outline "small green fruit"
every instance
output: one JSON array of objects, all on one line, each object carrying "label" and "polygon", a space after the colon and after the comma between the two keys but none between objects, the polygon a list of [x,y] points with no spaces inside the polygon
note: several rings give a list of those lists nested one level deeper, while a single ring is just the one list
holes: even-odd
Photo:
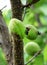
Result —
[{"label": "small green fruit", "polygon": [[25,34],[25,28],[23,23],[19,20],[15,18],[11,19],[11,20],[9,24],[9,31],[12,33],[16,33],[17,34],[22,38],[24,38]]},{"label": "small green fruit", "polygon": [[[26,27],[28,30],[28,31],[27,34],[28,32],[27,37],[28,39],[32,40],[36,39],[38,35],[38,30],[32,25],[30,25]],[[28,29],[28,28],[29,28],[30,29]]]},{"label": "small green fruit", "polygon": [[40,48],[38,44],[34,42],[30,42],[26,44],[24,49],[26,53],[32,56],[40,50]]}]

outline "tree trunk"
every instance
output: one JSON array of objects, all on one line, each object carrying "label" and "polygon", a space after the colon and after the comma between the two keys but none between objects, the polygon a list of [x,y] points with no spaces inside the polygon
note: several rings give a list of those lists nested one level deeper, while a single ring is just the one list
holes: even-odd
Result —
[{"label": "tree trunk", "polygon": [[10,0],[11,3],[12,15],[13,18],[18,18],[16,19],[22,20],[22,18],[23,8],[20,0]]},{"label": "tree trunk", "polygon": [[[13,65],[24,65],[24,54],[23,51],[24,53],[23,48],[23,40],[19,37],[20,36],[16,34],[12,34],[14,43],[13,44],[13,63],[14,61]],[[22,5],[20,0],[10,0],[11,4],[12,12],[12,17],[14,18],[18,18],[16,19],[22,20],[22,16],[23,10]]]}]

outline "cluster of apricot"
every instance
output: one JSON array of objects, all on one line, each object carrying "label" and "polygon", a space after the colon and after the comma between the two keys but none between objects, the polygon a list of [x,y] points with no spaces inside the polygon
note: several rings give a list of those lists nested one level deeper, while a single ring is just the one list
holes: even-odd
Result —
[{"label": "cluster of apricot", "polygon": [[[15,33],[19,35],[21,38],[22,40],[25,36],[29,39],[32,40],[41,41],[39,40],[35,40],[38,39],[37,37],[40,35],[39,31],[32,25],[26,25],[26,26],[23,24],[24,23],[19,20],[15,18],[14,18],[12,19],[11,20],[9,24],[9,31],[10,33],[14,33],[15,35]],[[26,44],[24,49],[26,53],[30,55],[34,55],[36,52],[40,50],[40,48],[39,44],[35,43],[37,42],[32,41]],[[40,39],[41,38],[39,38],[39,39]]]}]

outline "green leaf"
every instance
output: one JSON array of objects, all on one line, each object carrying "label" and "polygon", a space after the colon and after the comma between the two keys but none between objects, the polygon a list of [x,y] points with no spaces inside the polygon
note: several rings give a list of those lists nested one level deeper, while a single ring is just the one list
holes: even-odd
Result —
[{"label": "green leaf", "polygon": [[47,62],[47,43],[44,49],[44,61]]},{"label": "green leaf", "polygon": [[[27,63],[32,57],[33,56],[29,56],[29,55],[25,53],[24,56],[24,63]],[[35,58],[33,61],[26,65],[33,65]]]},{"label": "green leaf", "polygon": [[37,56],[35,60],[33,65],[44,65],[44,62],[43,55],[41,54]]},{"label": "green leaf", "polygon": [[32,41],[27,38],[25,36],[23,40],[25,46],[28,42]]},{"label": "green leaf", "polygon": [[47,16],[40,15],[40,18],[42,25],[47,25]]},{"label": "green leaf", "polygon": [[12,14],[11,10],[7,10],[5,9],[2,14],[3,14],[3,15],[5,22],[7,25],[8,26],[11,19]]},{"label": "green leaf", "polygon": [[2,49],[0,47],[0,65],[7,65],[7,62],[4,54]]}]

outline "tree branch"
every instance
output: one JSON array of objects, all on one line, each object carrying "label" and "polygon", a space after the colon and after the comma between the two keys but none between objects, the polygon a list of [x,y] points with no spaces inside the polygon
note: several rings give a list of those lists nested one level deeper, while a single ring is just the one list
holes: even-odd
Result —
[{"label": "tree branch", "polygon": [[1,11],[8,6],[6,4],[1,10]]},{"label": "tree branch", "polygon": [[5,23],[1,10],[0,11],[0,45],[3,50],[3,51],[5,54],[6,60],[8,63],[8,65],[12,65],[12,45],[10,40],[10,36],[8,30],[8,28]]}]

